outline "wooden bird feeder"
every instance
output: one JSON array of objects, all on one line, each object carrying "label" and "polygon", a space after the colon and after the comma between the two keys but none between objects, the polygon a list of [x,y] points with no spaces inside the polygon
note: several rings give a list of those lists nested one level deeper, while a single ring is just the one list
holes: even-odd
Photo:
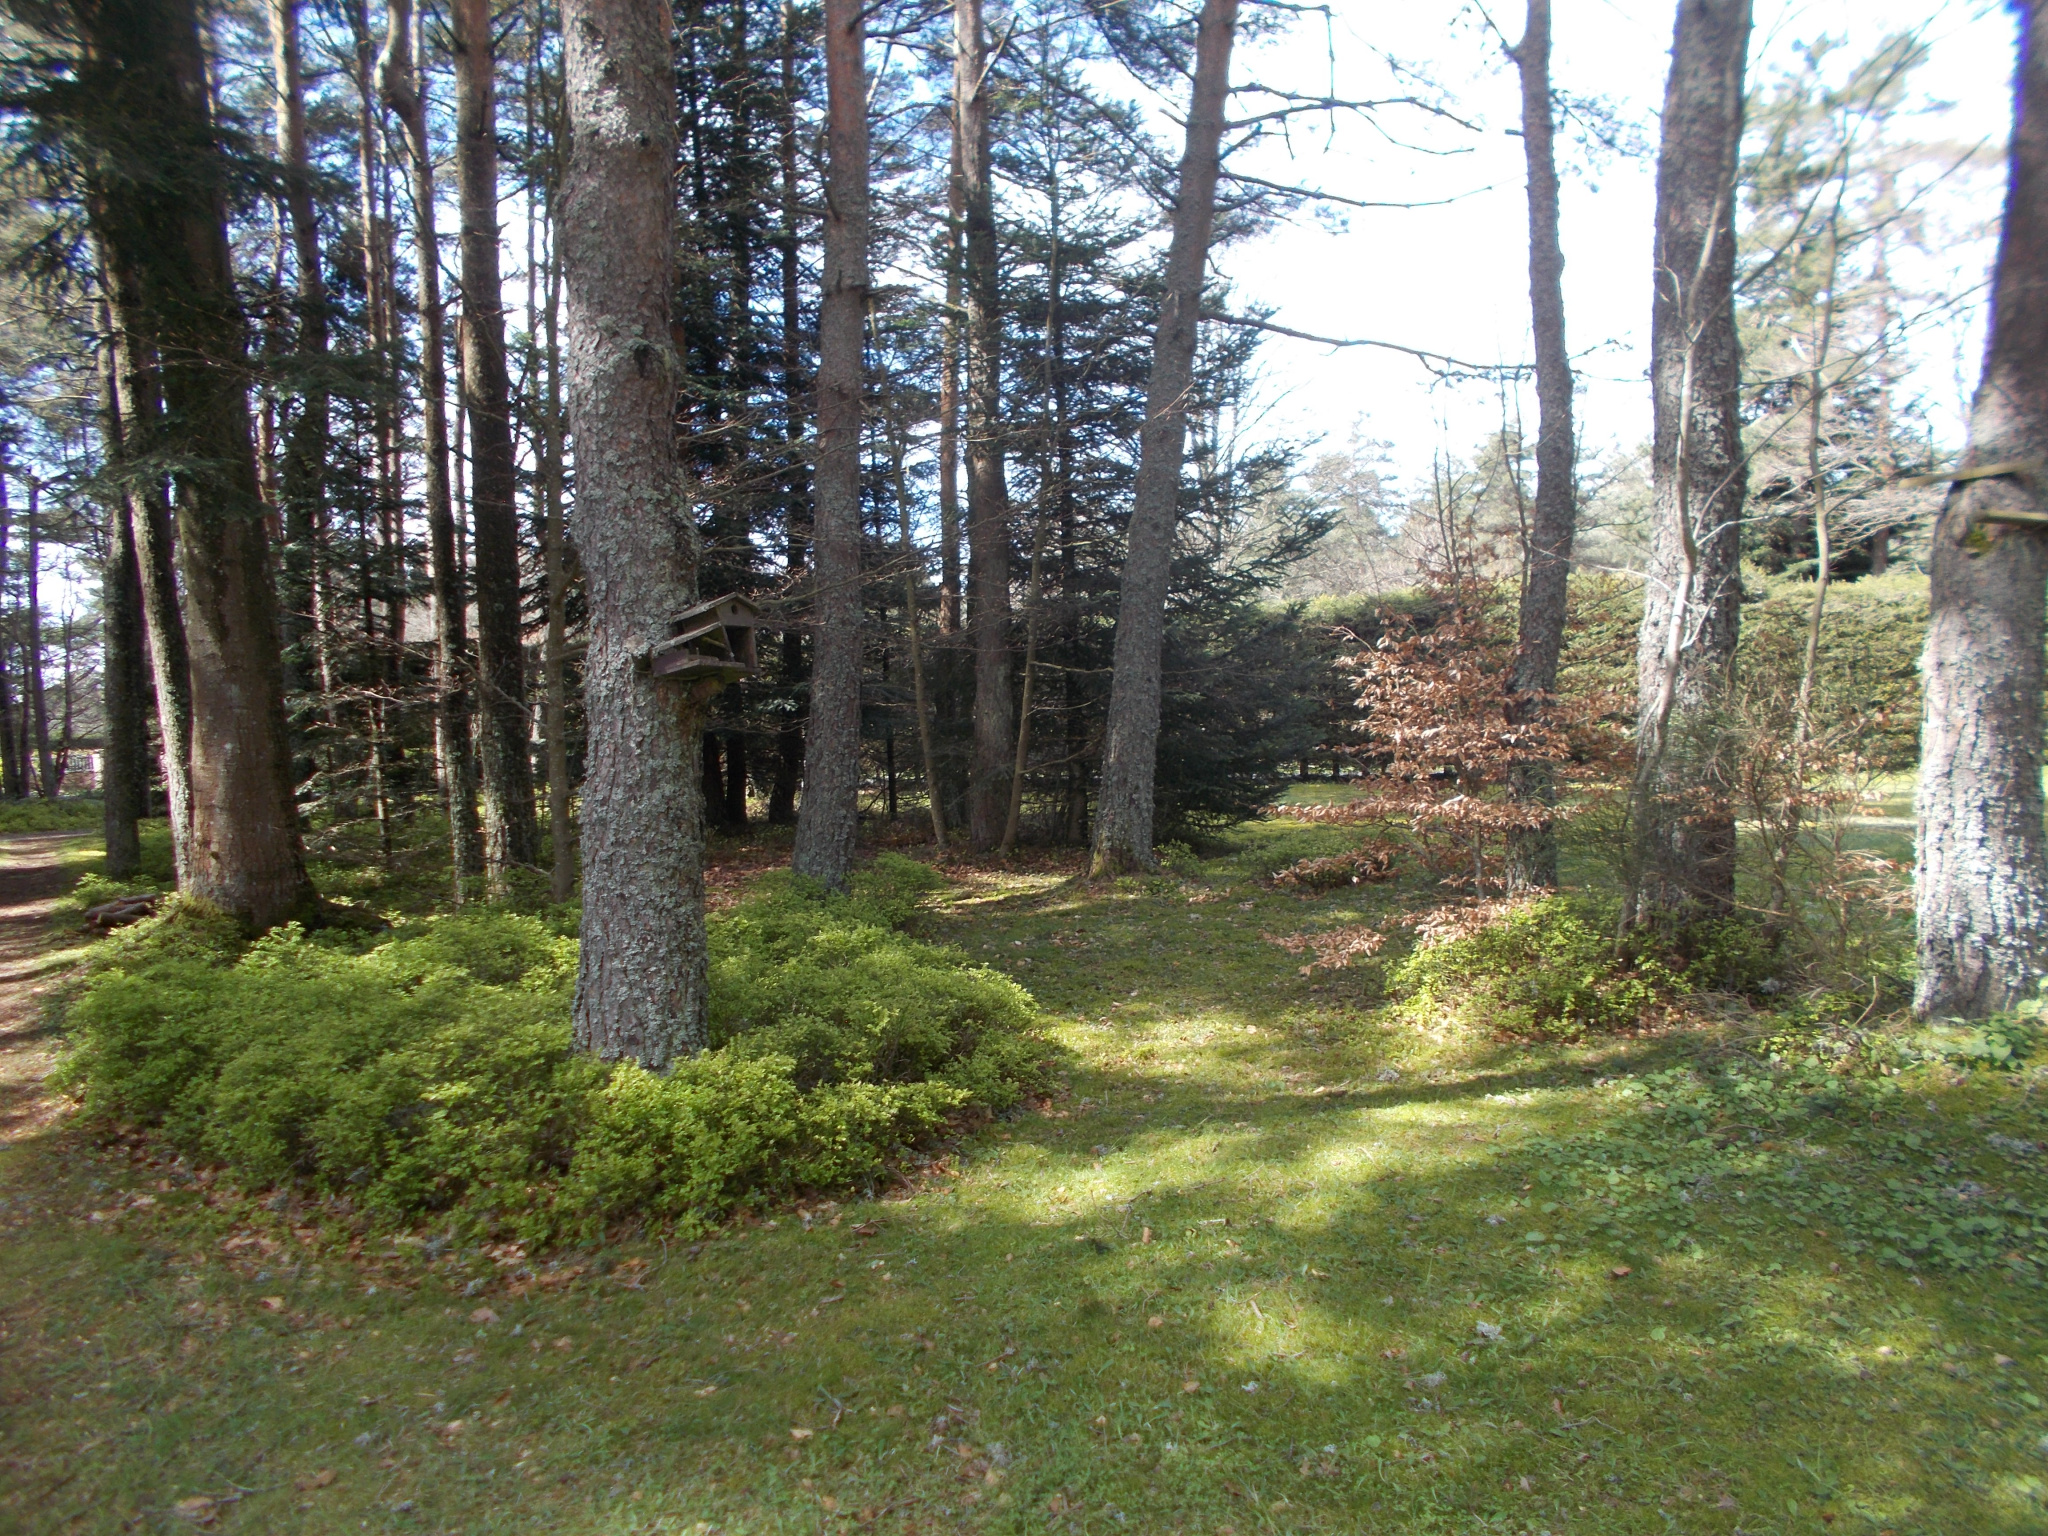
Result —
[{"label": "wooden bird feeder", "polygon": [[686,610],[671,621],[669,638],[650,649],[645,659],[651,675],[695,682],[731,683],[757,674],[755,631],[759,624],[759,608],[744,597],[730,593]]}]

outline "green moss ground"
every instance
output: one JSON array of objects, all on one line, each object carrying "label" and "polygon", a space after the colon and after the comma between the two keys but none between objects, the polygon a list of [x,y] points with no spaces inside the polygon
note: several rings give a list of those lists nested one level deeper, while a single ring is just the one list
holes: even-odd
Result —
[{"label": "green moss ground", "polygon": [[[1595,1228],[1614,1209],[1556,1148],[1638,1125],[1644,1073],[1740,1055],[1769,1025],[1743,1019],[1641,1039],[1533,1049],[1396,1027],[1363,970],[1310,979],[1268,938],[1421,895],[1373,887],[1305,901],[1258,883],[1281,863],[1342,845],[1335,833],[1283,821],[1250,829],[1185,877],[1088,888],[1056,869],[964,876],[924,925],[1027,983],[1074,1060],[1067,1092],[1041,1109],[976,1132],[899,1187],[729,1230],[701,1246],[646,1241],[553,1257],[374,1240],[352,1254],[284,1203],[238,1198],[129,1149],[60,1136],[0,1156],[0,1526],[25,1532],[216,1529],[270,1532],[1041,1532],[1734,1533],[2040,1533],[2048,1523],[2048,1305],[2025,1265],[1910,1272],[1846,1250],[1832,1217],[1765,1193],[1765,1168],[1802,1158],[1869,1202],[1923,1177],[2048,1203],[2044,1161],[1987,1140],[2048,1141],[2035,1075],[1913,1071],[1878,1110],[1800,1124],[1755,1143],[1756,1187],[1687,1183],[1683,1221]],[[1650,1151],[1645,1187],[1677,1179]]]}]

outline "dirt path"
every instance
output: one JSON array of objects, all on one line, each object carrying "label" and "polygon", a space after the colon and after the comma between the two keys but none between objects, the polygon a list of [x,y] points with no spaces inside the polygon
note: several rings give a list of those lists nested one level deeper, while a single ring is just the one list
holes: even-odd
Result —
[{"label": "dirt path", "polygon": [[43,1091],[43,1082],[55,1063],[54,1036],[44,1023],[41,999],[59,968],[50,957],[48,921],[55,901],[67,891],[77,876],[58,862],[62,850],[79,839],[78,833],[39,833],[0,838],[0,1148],[21,1141],[47,1129],[62,1113],[60,1104]]}]

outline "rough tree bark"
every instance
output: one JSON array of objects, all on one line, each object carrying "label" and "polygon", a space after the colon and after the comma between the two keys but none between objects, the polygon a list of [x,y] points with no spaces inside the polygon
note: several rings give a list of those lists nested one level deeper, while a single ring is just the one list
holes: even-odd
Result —
[{"label": "rough tree bark", "polygon": [[558,226],[567,289],[566,362],[571,432],[578,449],[574,537],[586,574],[591,629],[584,677],[590,753],[584,789],[582,946],[574,1012],[575,1041],[601,1057],[631,1058],[656,1071],[705,1045],[706,959],[702,879],[703,811],[696,753],[702,702],[648,673],[642,659],[694,597],[699,544],[680,481],[673,415],[681,366],[670,338],[675,224],[672,176],[676,146],[669,8],[658,0],[564,0],[564,27],[570,155]]},{"label": "rough tree bark", "polygon": [[[161,475],[124,468],[124,500],[130,535],[134,543],[154,695],[175,881],[180,889],[190,889],[191,691],[187,646],[176,592],[172,522]],[[162,411],[153,353],[145,337],[139,285],[99,242],[102,274],[110,315],[113,400],[122,422],[121,451],[127,461],[147,455],[158,444]],[[4,565],[5,521],[0,515],[0,565]]]},{"label": "rough tree bark", "polygon": [[[1550,74],[1551,0],[1529,0],[1523,40],[1511,51],[1520,75],[1529,227],[1529,273],[1539,415],[1536,492],[1527,534],[1526,567],[1518,614],[1518,647],[1506,711],[1511,725],[1539,717],[1556,686],[1566,621],[1569,573],[1575,521],[1573,378],[1567,349],[1562,283],[1564,260],[1559,237],[1559,186],[1554,154]],[[1510,841],[1507,874],[1510,891],[1555,886],[1558,854],[1554,830],[1547,826],[1517,833]],[[1548,763],[1523,765],[1511,777],[1517,799],[1548,806],[1556,802],[1555,780]]]},{"label": "rough tree bark", "polygon": [[550,893],[555,902],[567,902],[573,895],[577,871],[577,856],[570,812],[571,789],[567,733],[568,659],[566,654],[568,571],[566,542],[562,428],[561,361],[558,328],[561,270],[558,233],[553,232],[554,211],[559,194],[551,168],[547,208],[551,226],[544,319],[544,349],[547,372],[540,471],[543,513],[545,518],[544,549],[547,625],[544,644],[545,723],[551,864]]},{"label": "rough tree bark", "polygon": [[974,637],[975,677],[968,815],[969,840],[975,851],[986,851],[998,843],[1006,810],[1014,737],[1010,642],[1010,529],[1000,410],[1002,318],[991,170],[991,72],[981,0],[956,0],[954,101],[960,157],[959,180],[963,212],[966,381],[965,420],[969,553],[967,618]]},{"label": "rough tree bark", "polygon": [[[26,777],[16,741],[16,708],[8,663],[10,646],[0,638],[0,792],[13,799],[23,798],[26,793]],[[6,572],[12,515],[8,497],[6,467],[6,444],[0,441],[0,573]]]},{"label": "rough tree bark", "polygon": [[[125,490],[108,508],[106,557],[102,568],[104,764],[102,782],[105,867],[108,877],[121,880],[136,874],[140,860],[138,819],[148,814],[149,771],[146,718],[150,700],[140,570],[130,515],[132,493]],[[100,327],[104,340],[99,352],[102,421],[108,460],[118,467],[124,456],[126,433],[121,411],[110,306],[102,303]]]},{"label": "rough tree bark", "polygon": [[[800,282],[799,170],[797,117],[800,89],[796,65],[797,21],[794,0],[783,0],[779,49],[780,90],[777,101],[780,184],[779,272],[781,284],[780,382],[782,395],[785,478],[781,493],[785,522],[785,586],[792,604],[797,601],[808,558],[805,518],[807,474],[803,444],[807,382],[802,361]],[[793,702],[776,733],[776,752],[767,819],[771,825],[793,825],[804,754],[802,722]],[[779,684],[795,696],[804,683],[805,651],[801,625],[786,623],[779,647]]]},{"label": "rough tree bark", "polygon": [[429,575],[434,604],[435,641],[436,749],[442,768],[449,819],[454,899],[459,906],[484,865],[470,727],[472,708],[465,595],[455,547],[455,520],[449,480],[449,435],[446,409],[445,312],[440,293],[440,251],[435,211],[433,166],[425,99],[418,82],[411,0],[387,0],[388,33],[377,67],[378,90],[402,127],[410,163],[421,340],[423,502],[427,520]]},{"label": "rough tree bark", "polygon": [[284,196],[295,269],[294,317],[301,384],[297,414],[288,433],[281,474],[281,634],[287,690],[306,691],[316,669],[309,665],[308,647],[313,634],[313,577],[319,531],[324,525],[329,421],[324,367],[328,350],[328,312],[308,146],[300,46],[299,0],[268,0],[274,82],[276,151],[284,173]]},{"label": "rough tree bark", "polygon": [[1112,683],[1092,860],[1097,877],[1153,868],[1152,834],[1166,600],[1175,532],[1203,281],[1213,222],[1237,0],[1205,0],[1200,16],[1195,71],[1141,443],[1141,457],[1134,492],[1113,657]]},{"label": "rough tree bark", "polygon": [[1653,529],[1638,650],[1637,768],[1632,798],[1632,874],[1629,917],[1638,924],[1668,925],[1728,911],[1734,897],[1735,825],[1725,797],[1717,790],[1716,715],[1734,657],[1739,621],[1739,521],[1747,487],[1739,417],[1740,354],[1733,303],[1736,174],[1743,121],[1743,82],[1752,15],[1751,0],[1680,0],[1662,121],[1652,315]]},{"label": "rough tree bark", "polygon": [[456,88],[457,162],[461,232],[463,394],[471,445],[470,481],[477,636],[478,717],[486,888],[493,899],[509,895],[512,869],[536,865],[538,836],[529,736],[520,596],[519,541],[515,502],[517,470],[510,414],[503,292],[499,262],[498,167],[494,57],[489,0],[454,0],[451,11]]},{"label": "rough tree bark", "polygon": [[193,0],[118,0],[78,11],[85,49],[79,72],[95,98],[96,122],[128,152],[146,156],[155,176],[106,178],[90,189],[96,228],[111,265],[133,274],[156,358],[168,447],[174,451],[177,543],[191,675],[191,800],[187,870],[189,891],[259,930],[316,913],[292,797],[273,584],[248,403],[245,320],[236,298],[225,220],[225,173],[211,116],[205,55]]},{"label": "rough tree bark", "polygon": [[1973,404],[1964,479],[1953,484],[1934,531],[1930,561],[1930,619],[1922,666],[1925,683],[1915,885],[1918,929],[1917,1015],[1974,1017],[2013,1006],[2048,972],[2048,867],[2044,867],[2042,768],[2044,600],[2048,600],[2048,232],[2048,2],[2022,3],[2005,217],[1994,271],[1986,358]]},{"label": "rough tree bark", "polygon": [[813,554],[815,586],[811,695],[802,798],[799,807],[792,868],[832,889],[843,889],[852,866],[858,820],[861,642],[861,464],[863,341],[869,286],[867,255],[869,220],[865,36],[860,0],[825,0],[825,46],[828,98],[827,162],[817,404]]},{"label": "rough tree bark", "polygon": [[[28,694],[29,744],[36,773],[37,793],[46,800],[57,797],[48,719],[44,633],[40,596],[41,538],[40,481],[32,475],[24,477],[28,491],[24,526],[26,539],[24,665]],[[24,752],[24,761],[30,761],[30,753]]]},{"label": "rough tree bark", "polygon": [[961,623],[959,476],[960,378],[962,283],[962,239],[964,212],[960,127],[957,113],[953,117],[950,138],[948,186],[948,218],[945,248],[945,309],[942,324],[942,350],[939,401],[938,467],[941,575],[938,624],[941,635],[957,634]]}]

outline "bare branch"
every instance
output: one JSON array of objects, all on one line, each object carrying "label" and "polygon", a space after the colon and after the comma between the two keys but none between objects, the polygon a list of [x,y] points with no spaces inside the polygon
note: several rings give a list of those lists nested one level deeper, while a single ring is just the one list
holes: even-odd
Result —
[{"label": "bare branch", "polygon": [[1338,339],[1307,333],[1254,317],[1233,315],[1205,307],[1201,318],[1219,323],[1266,332],[1334,348],[1363,347],[1393,351],[1419,360],[1440,378],[1518,378],[1531,372],[1531,364],[1477,364],[1432,351],[1371,339]]}]

